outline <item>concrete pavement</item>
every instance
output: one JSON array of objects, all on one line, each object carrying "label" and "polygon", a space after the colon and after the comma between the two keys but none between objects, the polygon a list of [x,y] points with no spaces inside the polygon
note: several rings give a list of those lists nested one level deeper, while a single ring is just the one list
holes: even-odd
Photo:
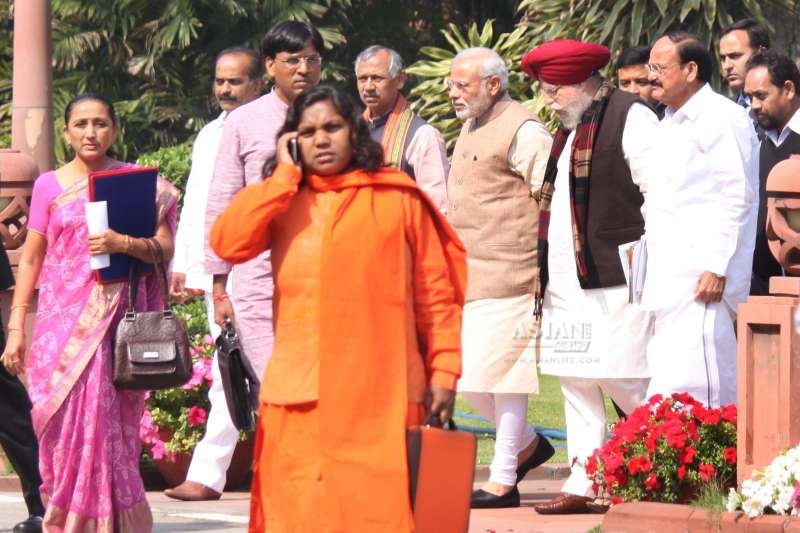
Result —
[{"label": "concrete pavement", "polygon": [[[568,470],[565,465],[545,465],[530,474],[519,486],[522,496],[522,505],[519,509],[473,510],[470,519],[470,533],[536,533],[543,532],[583,533],[600,524],[603,515],[571,515],[550,517],[538,515],[532,508],[533,503],[551,498],[557,494]],[[249,511],[249,492],[226,492],[221,500],[212,502],[178,502],[165,497],[161,492],[148,492],[148,497],[153,513],[156,533],[204,532],[211,533],[240,533],[246,531]],[[8,486],[0,484],[0,533],[10,533],[13,524],[25,518],[26,514],[24,503],[19,493]],[[486,477],[487,467],[477,467],[476,472],[476,489]]]}]

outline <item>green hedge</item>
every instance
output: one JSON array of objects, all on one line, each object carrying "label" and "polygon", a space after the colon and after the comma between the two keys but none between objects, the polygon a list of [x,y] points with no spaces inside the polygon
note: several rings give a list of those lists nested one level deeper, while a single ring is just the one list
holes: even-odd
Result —
[{"label": "green hedge", "polygon": [[167,147],[163,147],[155,151],[143,154],[138,158],[137,163],[141,165],[152,166],[157,166],[159,169],[159,174],[181,190],[181,197],[179,203],[179,208],[182,207],[183,194],[188,177],[191,163],[192,142],[188,141],[179,145]]}]

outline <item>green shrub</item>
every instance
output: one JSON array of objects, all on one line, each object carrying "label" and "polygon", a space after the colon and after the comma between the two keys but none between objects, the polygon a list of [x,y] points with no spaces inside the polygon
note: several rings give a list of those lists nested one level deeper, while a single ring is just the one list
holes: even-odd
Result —
[{"label": "green shrub", "polygon": [[191,163],[192,142],[188,141],[184,143],[176,146],[163,147],[153,152],[143,154],[137,159],[137,164],[148,166],[158,166],[160,175],[181,190],[181,197],[179,203],[179,209],[182,205],[183,195],[188,177]]}]

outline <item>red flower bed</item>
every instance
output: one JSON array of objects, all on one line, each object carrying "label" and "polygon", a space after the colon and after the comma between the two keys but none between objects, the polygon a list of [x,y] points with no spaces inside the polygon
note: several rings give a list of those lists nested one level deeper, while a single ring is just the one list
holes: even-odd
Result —
[{"label": "red flower bed", "polygon": [[611,439],[587,459],[586,470],[599,494],[608,493],[614,502],[637,501],[684,502],[702,486],[715,478],[726,484],[734,479],[736,471],[736,405],[730,405],[715,409],[706,408],[690,395],[677,393],[665,399],[659,394],[651,397],[646,404],[636,409],[614,427]]}]

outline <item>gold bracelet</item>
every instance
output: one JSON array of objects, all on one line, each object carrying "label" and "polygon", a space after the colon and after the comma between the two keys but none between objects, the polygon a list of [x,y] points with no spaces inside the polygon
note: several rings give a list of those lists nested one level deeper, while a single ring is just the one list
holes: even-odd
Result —
[{"label": "gold bracelet", "polygon": [[30,304],[17,304],[11,306],[10,309],[12,311],[18,308],[28,309],[30,306]]},{"label": "gold bracelet", "polygon": [[8,327],[7,330],[10,331],[17,331],[21,332],[24,331],[24,328],[22,328]]},{"label": "gold bracelet", "polygon": [[126,234],[125,236],[126,238],[126,248],[125,253],[128,255],[132,247],[132,241],[131,236]]}]

